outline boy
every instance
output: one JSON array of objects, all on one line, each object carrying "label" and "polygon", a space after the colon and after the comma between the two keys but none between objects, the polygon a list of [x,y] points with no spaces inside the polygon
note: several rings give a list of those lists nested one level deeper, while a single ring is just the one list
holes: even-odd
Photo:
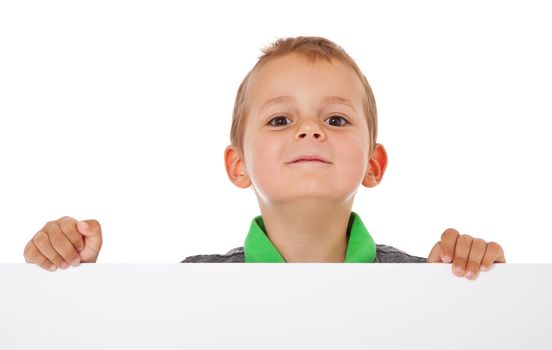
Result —
[{"label": "boy", "polygon": [[[386,262],[396,263],[452,262],[453,273],[475,280],[480,269],[487,270],[494,262],[506,263],[501,245],[459,234],[454,228],[446,230],[431,251],[427,259],[410,255],[393,247],[375,244],[359,215],[351,210],[358,186],[373,187],[380,183],[387,165],[387,155],[383,146],[376,143],[377,127],[377,114],[375,100],[368,82],[356,64],[342,48],[327,39],[318,37],[298,37],[278,40],[270,47],[263,50],[263,55],[241,83],[236,96],[231,131],[231,144],[225,150],[225,167],[230,181],[242,189],[253,186],[262,214],[253,219],[243,247],[234,248],[226,254],[199,255],[187,257],[183,262]],[[66,268],[68,263],[96,262],[102,243],[101,227],[96,220],[78,221],[67,216],[45,225],[24,248],[25,261],[53,270],[57,267]]]}]

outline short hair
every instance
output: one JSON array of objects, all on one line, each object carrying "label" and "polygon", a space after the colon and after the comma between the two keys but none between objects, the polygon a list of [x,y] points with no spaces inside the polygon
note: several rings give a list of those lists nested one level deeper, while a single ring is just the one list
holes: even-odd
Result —
[{"label": "short hair", "polygon": [[249,71],[239,86],[235,99],[230,136],[231,145],[236,148],[243,156],[243,139],[248,107],[246,96],[247,87],[252,75],[259,70],[261,66],[270,60],[291,53],[297,53],[301,54],[313,63],[318,59],[324,59],[331,63],[332,58],[340,61],[351,67],[360,80],[364,88],[363,109],[368,126],[370,150],[371,155],[375,147],[377,134],[377,111],[375,99],[371,88],[366,78],[355,62],[346,52],[343,48],[331,41],[323,37],[307,36],[297,36],[299,37],[282,38],[278,39],[271,45],[262,49],[263,55],[259,56],[258,60],[254,67]]}]

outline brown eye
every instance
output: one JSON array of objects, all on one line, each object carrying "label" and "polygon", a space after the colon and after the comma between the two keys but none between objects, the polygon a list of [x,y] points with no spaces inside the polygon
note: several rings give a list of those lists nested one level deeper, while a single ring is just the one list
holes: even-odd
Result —
[{"label": "brown eye", "polygon": [[[270,125],[275,126],[284,126],[288,124],[284,122],[287,118],[289,121],[289,118],[282,116],[278,116],[274,118],[269,122]],[[276,122],[274,125],[273,121],[277,121]]]},{"label": "brown eye", "polygon": [[[330,120],[330,125],[335,126],[342,126],[350,123],[344,118],[344,117],[336,115],[334,115],[325,120]],[[340,122],[343,121],[343,123]]]}]

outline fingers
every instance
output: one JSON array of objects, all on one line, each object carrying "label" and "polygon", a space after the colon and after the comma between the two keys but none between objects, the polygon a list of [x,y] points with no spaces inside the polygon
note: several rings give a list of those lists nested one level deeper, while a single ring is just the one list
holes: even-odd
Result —
[{"label": "fingers", "polygon": [[482,260],[480,268],[484,271],[488,271],[494,262],[499,263],[504,263],[506,262],[503,249],[498,243],[494,242],[489,242],[486,247],[486,251],[484,256]]},{"label": "fingers", "polygon": [[[63,264],[64,260],[58,253],[53,246],[48,233],[42,230],[37,233],[33,239],[34,244],[40,252],[43,255],[58,268],[65,267]],[[49,230],[48,226],[45,230]]]},{"label": "fingers", "polygon": [[441,237],[441,242],[440,257],[442,262],[448,263],[452,262],[455,255],[457,240],[460,235],[458,231],[452,228],[448,228],[450,229],[445,230]]},{"label": "fingers", "polygon": [[80,257],[73,247],[72,244],[56,222],[51,222],[46,225],[45,228],[37,233],[33,239],[33,243],[40,252],[43,255],[58,268],[66,268],[71,263],[75,261],[80,261]]},{"label": "fingers", "polygon": [[73,218],[65,216],[55,221],[48,222],[31,240],[25,248],[24,255],[27,262],[34,263],[46,269],[52,271],[58,268],[66,268],[70,265],[77,266],[81,260],[78,250],[84,250],[84,242],[81,235],[77,229],[77,221]]},{"label": "fingers", "polygon": [[77,252],[82,251],[84,247],[84,242],[83,238],[81,234],[77,228],[77,220],[71,217],[66,216],[58,220],[59,227],[61,230],[69,240]]},{"label": "fingers", "polygon": [[[72,265],[80,262],[80,257],[73,244],[66,234],[62,230],[60,226],[60,221],[51,224],[48,230],[49,234],[50,241],[55,251],[64,259],[61,261],[50,260],[53,262],[59,267],[63,267],[64,269],[63,263],[65,262]],[[66,230],[76,231],[76,228],[69,228],[69,224],[65,224]],[[76,220],[72,219],[75,223],[74,224],[76,227]],[[45,254],[47,257],[49,256]]]},{"label": "fingers", "polygon": [[472,241],[471,248],[469,255],[468,261],[467,263],[465,276],[469,279],[476,279],[479,273],[481,262],[485,254],[487,247],[487,243],[483,239],[477,238]]},{"label": "fingers", "polygon": [[101,236],[102,231],[101,230],[101,226],[99,222],[97,220],[93,219],[88,219],[90,220],[85,220],[79,221],[77,227],[80,233],[87,236],[97,236],[97,235]]},{"label": "fingers", "polygon": [[487,242],[479,238],[475,238],[466,234],[460,235],[457,230],[451,228],[444,231],[441,237],[441,241],[434,246],[426,260],[427,263],[438,262],[452,263],[452,269],[454,274],[460,277],[464,276],[469,279],[476,279],[480,271],[488,271],[494,262],[501,263],[505,263],[504,251],[500,245],[495,242]]},{"label": "fingers", "polygon": [[77,227],[79,231],[84,237],[84,249],[80,252],[81,262],[96,262],[100,250],[103,242],[102,236],[102,232],[100,223],[97,220],[91,219],[89,220],[85,220],[77,222]]},{"label": "fingers", "polygon": [[432,249],[427,259],[426,258],[426,263],[438,263],[442,262],[442,260],[440,256],[441,244],[441,242],[437,242]]},{"label": "fingers", "polygon": [[30,240],[24,250],[24,255],[26,263],[33,263],[47,270],[52,271],[57,269],[56,265],[49,261],[36,247],[33,240]]},{"label": "fingers", "polygon": [[459,236],[456,242],[456,246],[454,252],[454,259],[452,265],[453,273],[459,277],[464,276],[466,269],[467,262],[473,239],[471,236],[465,234],[460,236]]}]

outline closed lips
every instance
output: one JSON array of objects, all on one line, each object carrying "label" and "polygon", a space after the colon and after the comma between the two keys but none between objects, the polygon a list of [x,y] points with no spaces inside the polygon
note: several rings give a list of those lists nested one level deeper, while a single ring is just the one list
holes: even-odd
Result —
[{"label": "closed lips", "polygon": [[332,163],[320,157],[314,156],[302,156],[298,158],[289,163],[306,162],[317,162],[328,163]]}]

